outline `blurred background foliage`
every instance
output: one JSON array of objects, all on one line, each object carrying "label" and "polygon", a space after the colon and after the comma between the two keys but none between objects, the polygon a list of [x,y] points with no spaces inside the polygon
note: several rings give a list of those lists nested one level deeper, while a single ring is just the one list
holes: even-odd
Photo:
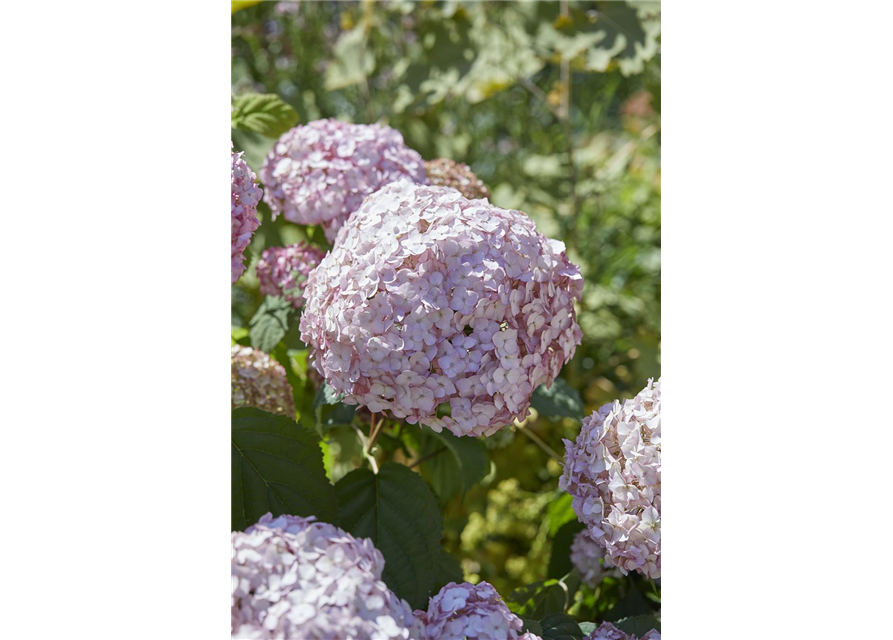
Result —
[{"label": "blurred background foliage", "polygon": [[[612,399],[631,397],[660,372],[660,4],[655,2],[245,2],[232,4],[232,92],[237,96],[248,92],[275,93],[297,110],[301,122],[330,117],[358,123],[381,123],[396,128],[424,158],[446,157],[467,163],[490,188],[494,205],[526,211],[545,235],[565,241],[571,260],[582,268],[586,288],[577,315],[584,341],[560,376],[583,398],[586,415]],[[510,427],[488,441],[489,467],[483,480],[445,501],[446,547],[460,560],[467,579],[490,581],[502,594],[547,577],[553,540],[561,526],[575,518],[556,486],[562,467],[546,450],[563,455],[562,438],[574,438],[580,424],[576,418],[534,414],[520,427]],[[251,266],[233,289],[233,339],[248,344],[248,324],[262,300],[253,269],[262,249],[304,238],[325,245],[320,231],[269,218],[269,209],[261,205],[262,225],[249,248]],[[306,367],[306,352],[293,329],[272,355],[287,365],[300,411],[309,411],[316,385]],[[335,479],[361,462],[355,436],[350,430],[332,431],[326,462]],[[596,606],[592,590],[580,590],[577,605],[604,608],[635,591],[636,578],[604,583]],[[232,138],[256,172],[274,140],[234,129]],[[407,437],[405,427],[392,429],[380,442],[399,458]],[[651,584],[635,592],[660,601]]]}]

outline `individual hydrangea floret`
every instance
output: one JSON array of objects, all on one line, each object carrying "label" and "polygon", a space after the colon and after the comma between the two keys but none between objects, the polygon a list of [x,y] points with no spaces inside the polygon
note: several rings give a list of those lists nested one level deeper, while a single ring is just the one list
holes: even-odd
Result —
[{"label": "individual hydrangea floret", "polygon": [[589,535],[589,531],[580,531],[575,537],[570,547],[570,558],[573,565],[580,573],[582,581],[590,587],[595,587],[610,567],[610,563],[605,558],[605,549]]},{"label": "individual hydrangea floret", "polygon": [[295,413],[294,396],[283,366],[262,351],[245,346],[233,345],[231,377],[232,385],[232,408],[243,406],[252,406],[270,412],[294,417]]},{"label": "individual hydrangea floret", "polygon": [[582,339],[573,304],[581,298],[583,284],[579,269],[567,260],[564,244],[537,234],[534,223],[522,212],[498,208],[483,200],[468,200],[451,188],[416,185],[403,181],[386,186],[368,198],[341,229],[335,247],[308,277],[304,295],[306,301],[300,323],[301,339],[312,347],[313,364],[347,403],[363,405],[373,412],[389,411],[396,418],[461,435],[489,435],[529,414],[530,399],[535,387],[551,384]]},{"label": "individual hydrangea floret", "polygon": [[265,160],[260,176],[266,188],[264,199],[271,207],[274,218],[281,213],[287,220],[300,224],[323,224],[328,241],[334,241],[339,228],[367,197],[385,185],[402,178],[426,184],[424,165],[421,155],[406,146],[400,133],[390,127],[375,125],[349,124],[333,119],[324,119],[297,126],[280,137]]},{"label": "individual hydrangea floret", "polygon": [[255,269],[260,283],[260,292],[266,295],[283,297],[298,309],[303,306],[304,300],[302,295],[307,277],[310,273],[323,259],[326,252],[304,241],[284,247],[272,247],[264,251]]},{"label": "individual hydrangea floret", "polygon": [[390,591],[381,579],[385,560],[369,539],[357,538],[330,524],[315,522],[315,517],[304,518],[286,515],[274,518],[268,513],[245,531],[232,533],[232,598],[231,625],[234,638],[299,638],[309,640],[328,640],[332,638],[348,638],[355,640],[420,639],[423,632],[408,604]]},{"label": "individual hydrangea floret", "polygon": [[243,261],[243,252],[248,245],[253,234],[260,224],[257,215],[257,207],[262,195],[262,191],[255,182],[256,177],[242,158],[242,153],[236,153],[231,150],[231,273],[232,283],[236,282],[242,274],[245,268]]},{"label": "individual hydrangea floret", "polygon": [[439,158],[434,160],[425,162],[425,168],[429,184],[433,186],[444,186],[456,189],[466,198],[471,199],[490,198],[489,188],[473,173],[468,165],[445,158]]},{"label": "individual hydrangea floret", "polygon": [[585,640],[661,640],[661,634],[656,630],[651,630],[639,639],[633,634],[627,634],[609,622],[604,622],[583,639]]},{"label": "individual hydrangea floret", "polygon": [[647,386],[633,399],[606,405],[583,421],[581,431],[574,443],[564,439],[566,450],[564,471],[559,486],[573,496],[573,509],[592,537],[606,547],[607,559],[624,573],[638,571],[651,578],[659,578],[661,573],[661,472],[660,381],[649,380]]},{"label": "individual hydrangea floret", "polygon": [[429,599],[429,606],[427,611],[416,610],[415,614],[424,625],[425,640],[450,640],[467,638],[477,640],[540,640],[532,633],[522,633],[523,623],[521,619],[510,611],[493,586],[485,581],[475,585],[466,582],[459,584],[452,582],[443,587],[436,595]]}]

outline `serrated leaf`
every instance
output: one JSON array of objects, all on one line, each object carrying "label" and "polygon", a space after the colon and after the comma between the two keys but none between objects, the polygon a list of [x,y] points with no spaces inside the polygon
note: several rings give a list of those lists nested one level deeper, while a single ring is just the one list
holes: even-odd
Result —
[{"label": "serrated leaf", "polygon": [[[433,456],[420,465],[422,474],[431,485],[443,505],[458,494],[466,492],[483,479],[490,470],[489,453],[483,443],[478,439],[467,437],[458,437],[447,431],[437,433],[425,427],[420,434],[420,456]],[[443,448],[447,449],[441,453],[436,453]]]},{"label": "serrated leaf", "polygon": [[437,575],[432,588],[432,593],[438,592],[442,587],[451,582],[461,583],[465,577],[459,560],[442,548],[436,567]]},{"label": "serrated leaf", "polygon": [[660,631],[660,621],[651,614],[628,617],[613,623],[619,629],[630,635],[634,634],[639,637],[644,635],[653,629]]},{"label": "serrated leaf", "polygon": [[573,499],[570,494],[562,492],[558,497],[549,504],[547,511],[547,517],[549,521],[550,536],[555,537],[562,526],[569,522],[578,519],[574,511],[572,505]]},{"label": "serrated leaf", "polygon": [[283,298],[274,296],[267,296],[249,322],[249,338],[252,346],[268,353],[273,351],[276,346],[287,333],[293,309],[292,305]]},{"label": "serrated leaf", "polygon": [[433,569],[443,560],[441,555],[442,517],[436,498],[422,478],[404,465],[387,461],[376,475],[369,469],[354,470],[335,484],[341,515],[340,526],[355,536],[370,538],[385,558],[384,581],[398,596],[405,599],[415,609],[425,608],[438,576],[438,571]]},{"label": "serrated leaf", "polygon": [[232,439],[232,505],[231,518],[233,531],[240,531],[253,524],[265,513],[272,512],[274,516],[285,514],[303,516],[314,515],[322,521],[337,522],[337,500],[335,490],[326,477],[319,441],[313,432],[287,417],[273,414],[251,407],[242,407],[232,411],[231,433]]},{"label": "serrated leaf", "polygon": [[541,619],[547,615],[554,613],[564,613],[571,603],[580,582],[577,578],[563,580],[553,579],[537,582],[518,588],[511,592],[506,602],[512,612],[525,618]]},{"label": "serrated leaf", "polygon": [[575,520],[566,523],[558,531],[553,539],[547,574],[548,578],[559,578],[567,574],[574,568],[570,558],[570,548],[577,534],[585,528],[585,525]]},{"label": "serrated leaf", "polygon": [[563,613],[556,613],[545,616],[540,622],[542,630],[541,636],[543,640],[582,640],[584,635],[575,620],[568,615]]},{"label": "serrated leaf", "polygon": [[585,409],[582,399],[577,391],[572,388],[561,378],[556,378],[551,387],[547,389],[543,384],[534,391],[531,400],[531,405],[539,414],[552,419],[564,417],[570,417],[581,421],[584,416]]},{"label": "serrated leaf", "polygon": [[292,106],[286,103],[277,94],[264,94],[248,93],[235,97],[232,104],[231,121],[232,128],[255,132],[270,138],[277,138],[297,124],[298,120],[298,114]]}]

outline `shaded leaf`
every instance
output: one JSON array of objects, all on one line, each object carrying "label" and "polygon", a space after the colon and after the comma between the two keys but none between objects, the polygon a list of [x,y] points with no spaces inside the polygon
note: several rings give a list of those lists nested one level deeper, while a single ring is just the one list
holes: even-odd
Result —
[{"label": "shaded leaf", "polygon": [[625,596],[619,600],[615,606],[605,614],[605,619],[611,621],[616,621],[632,617],[636,617],[646,615],[652,615],[653,611],[647,600],[642,594],[635,584],[631,583]]},{"label": "shaded leaf", "polygon": [[539,386],[534,392],[531,399],[531,406],[544,417],[551,418],[571,417],[581,421],[585,414],[585,408],[582,400],[578,392],[567,384],[562,378],[556,378],[551,387],[547,389],[544,385]]},{"label": "shaded leaf", "polygon": [[570,548],[576,535],[585,528],[584,524],[574,520],[567,523],[561,527],[553,539],[547,574],[548,578],[559,578],[567,574],[574,568],[570,558]]},{"label": "shaded leaf", "polygon": [[317,430],[322,434],[326,433],[330,428],[342,425],[350,425],[356,413],[356,407],[342,403],[341,399],[346,395],[337,393],[328,383],[324,383],[316,393],[313,400],[313,409],[316,419]]},{"label": "shaded leaf", "polygon": [[575,620],[568,615],[563,613],[556,613],[545,616],[540,622],[542,630],[541,637],[545,640],[582,640],[584,635]]},{"label": "shaded leaf", "polygon": [[562,526],[569,522],[577,519],[576,513],[573,510],[572,504],[573,500],[572,495],[562,492],[559,496],[549,504],[547,511],[547,515],[549,522],[550,536],[554,537]]},{"label": "shaded leaf", "polygon": [[628,617],[613,623],[620,629],[626,633],[640,637],[644,635],[653,629],[660,631],[660,621],[656,619],[653,615],[642,615],[638,616]]},{"label": "shaded leaf", "polygon": [[512,612],[524,618],[540,619],[552,613],[564,613],[573,600],[573,596],[579,585],[579,580],[575,578],[567,578],[563,580],[553,579],[537,582],[515,589],[509,596],[506,602]]},{"label": "shaded leaf", "polygon": [[443,504],[458,494],[466,492],[485,477],[490,469],[489,454],[483,442],[475,438],[467,437],[458,437],[445,430],[439,434],[425,427],[420,434],[420,456],[424,457],[435,453],[443,447],[446,451],[439,453],[420,465],[422,474],[429,482]]},{"label": "shaded leaf", "polygon": [[521,629],[525,632],[529,632],[541,637],[543,632],[542,626],[539,621],[531,619],[522,619],[523,623],[523,628]]},{"label": "shaded leaf", "polygon": [[270,138],[277,138],[297,124],[298,116],[296,110],[275,94],[264,94],[248,93],[235,97],[232,104],[231,121],[232,128],[254,132]]},{"label": "shaded leaf", "polygon": [[268,353],[272,351],[286,334],[293,309],[292,305],[282,298],[274,296],[267,296],[249,322],[249,338],[252,346]]},{"label": "shaded leaf", "polygon": [[245,530],[267,512],[277,515],[317,516],[321,521],[332,522],[337,521],[337,501],[335,490],[326,477],[319,441],[315,434],[287,417],[273,414],[251,407],[242,407],[232,411],[231,435],[232,439],[232,464],[231,475],[232,493],[231,516],[233,531]]}]

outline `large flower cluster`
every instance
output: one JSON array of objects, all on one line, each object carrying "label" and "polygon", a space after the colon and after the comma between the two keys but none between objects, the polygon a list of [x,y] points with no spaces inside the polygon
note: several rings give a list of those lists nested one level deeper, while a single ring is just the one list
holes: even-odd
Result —
[{"label": "large flower cluster", "polygon": [[604,558],[605,554],[604,548],[590,536],[589,532],[584,530],[578,533],[571,544],[570,557],[573,566],[580,572],[582,581],[592,588],[599,582],[610,566],[609,562]]},{"label": "large flower cluster", "polygon": [[257,205],[261,198],[262,192],[255,182],[255,175],[242,158],[242,153],[236,153],[231,150],[231,273],[232,283],[236,282],[244,271],[243,252],[248,245],[252,235],[260,223],[257,217]]},{"label": "large flower cluster", "polygon": [[323,224],[327,239],[333,242],[339,228],[360,205],[365,197],[387,184],[405,177],[420,183],[426,182],[423,160],[418,153],[406,146],[400,133],[390,127],[344,123],[331,118],[311,122],[288,131],[280,137],[265,160],[260,175],[266,189],[264,199],[271,207],[274,217],[281,213],[289,221],[301,224]]},{"label": "large flower cluster", "polygon": [[439,158],[434,160],[425,162],[425,168],[429,184],[433,186],[446,186],[458,190],[464,197],[471,199],[490,198],[489,190],[482,180],[476,176],[466,164],[457,162],[446,158]]},{"label": "large flower cluster", "polygon": [[232,349],[231,389],[232,393],[232,407],[251,406],[270,412],[294,417],[295,411],[293,391],[287,379],[285,370],[282,365],[275,361],[266,353],[246,346],[234,345]]},{"label": "large flower cluster", "polygon": [[426,640],[464,640],[465,638],[477,640],[541,640],[530,632],[522,633],[523,623],[521,619],[510,611],[493,586],[485,581],[475,585],[466,582],[461,584],[450,582],[429,600],[429,606],[427,612],[418,610],[414,613],[422,621]]},{"label": "large flower cluster", "polygon": [[300,638],[308,640],[326,640],[337,638],[356,640],[419,639],[423,633],[408,604],[390,591],[381,579],[384,563],[382,556],[369,539],[358,539],[333,525],[315,522],[313,517],[305,518],[285,515],[274,519],[269,513],[243,532],[232,532],[232,632],[235,638]]},{"label": "large flower cluster", "polygon": [[566,448],[565,467],[559,485],[573,496],[573,508],[592,536],[606,547],[608,560],[624,573],[635,570],[651,578],[659,578],[661,571],[661,472],[660,381],[649,380],[647,386],[633,399],[606,405],[583,421],[581,431],[574,443],[564,439]]},{"label": "large flower cluster", "polygon": [[[609,622],[604,622],[583,639],[585,640],[637,640],[637,636],[627,634]],[[653,629],[642,636],[640,640],[661,640],[660,632]]]},{"label": "large flower cluster", "polygon": [[390,411],[396,418],[429,426],[437,432],[445,427],[457,435],[490,435],[528,413],[531,394],[539,384],[550,385],[583,337],[575,318],[574,301],[581,298],[583,284],[579,269],[568,261],[563,243],[538,235],[534,224],[523,212],[501,209],[481,200],[469,201],[453,189],[417,185],[403,181],[386,186],[367,199],[341,230],[335,247],[309,276],[305,290],[306,302],[300,324],[302,340],[313,347],[314,365],[348,404],[360,404],[373,412]]},{"label": "large flower cluster", "polygon": [[302,296],[307,276],[322,260],[325,255],[324,251],[303,241],[284,247],[272,247],[264,251],[255,269],[260,283],[260,292],[266,295],[282,296],[296,308],[300,308],[304,301]]}]

